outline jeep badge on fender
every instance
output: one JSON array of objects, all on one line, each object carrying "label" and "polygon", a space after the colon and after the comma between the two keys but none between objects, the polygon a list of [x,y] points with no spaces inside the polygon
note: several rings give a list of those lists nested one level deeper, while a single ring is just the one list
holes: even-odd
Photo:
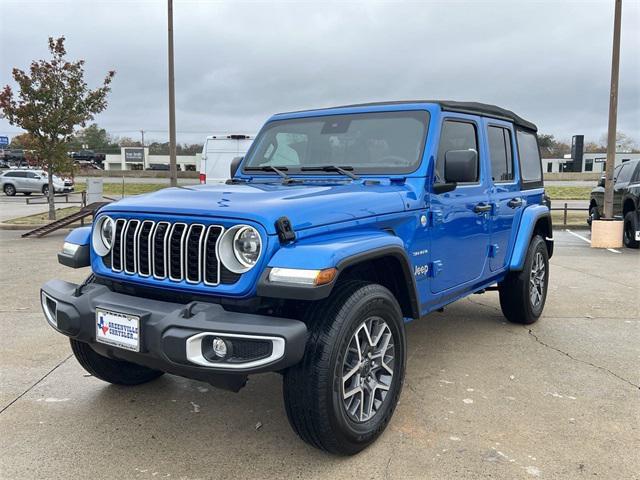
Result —
[{"label": "jeep badge on fender", "polygon": [[252,374],[274,371],[283,374],[284,403],[291,426],[307,443],[335,454],[355,454],[374,442],[388,424],[400,397],[406,368],[405,323],[425,316],[464,296],[497,288],[504,317],[513,323],[532,324],[542,315],[549,283],[549,259],[553,252],[552,223],[545,197],[535,125],[510,111],[492,105],[446,101],[414,101],[355,105],[274,115],[265,124],[244,158],[232,164],[231,178],[225,183],[166,189],[108,204],[97,213],[92,226],[72,230],[58,256],[60,263],[76,268],[90,266],[92,273],[81,285],[53,279],[41,288],[41,304],[48,324],[69,338],[77,360],[91,375],[113,384],[136,385],[150,381],[167,372],[238,392]]}]

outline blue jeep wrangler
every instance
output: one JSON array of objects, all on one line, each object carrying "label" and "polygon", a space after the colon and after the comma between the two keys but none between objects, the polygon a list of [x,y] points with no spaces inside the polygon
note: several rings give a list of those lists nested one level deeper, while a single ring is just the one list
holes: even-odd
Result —
[{"label": "blue jeep wrangler", "polygon": [[167,372],[236,391],[244,386],[249,374],[273,371],[282,373],[285,409],[293,429],[309,444],[333,453],[354,454],[372,443],[387,426],[401,393],[406,361],[405,324],[471,294],[497,289],[503,313],[510,322],[529,324],[539,319],[545,303],[553,245],[549,203],[544,192],[535,125],[506,110],[491,105],[447,101],[412,101],[356,105],[275,115],[265,124],[245,157],[234,160],[227,184],[171,188],[105,205],[96,216],[92,226],[74,230],[67,237],[58,261],[73,268],[91,266],[92,274],[80,285],[53,279],[42,287],[41,302],[48,324],[71,339],[71,347],[80,364],[95,377],[114,384],[135,385],[150,381]]}]

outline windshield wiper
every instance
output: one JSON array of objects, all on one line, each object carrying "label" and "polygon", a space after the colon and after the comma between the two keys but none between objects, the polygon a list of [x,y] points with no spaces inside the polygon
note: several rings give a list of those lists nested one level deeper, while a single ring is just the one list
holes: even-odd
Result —
[{"label": "windshield wiper", "polygon": [[286,167],[280,167],[278,168],[274,166],[270,165],[264,165],[260,166],[249,166],[244,168],[245,171],[266,171],[266,172],[270,171],[274,172],[279,175],[283,179],[283,183],[287,184],[289,183],[298,182],[298,180],[292,178],[287,175],[284,171],[289,169]]},{"label": "windshield wiper", "polygon": [[325,166],[302,167],[300,171],[315,171],[336,172],[349,177],[353,180],[358,180],[359,178],[358,176],[350,172],[354,168],[351,166],[341,166],[343,167],[332,165],[323,165]]}]

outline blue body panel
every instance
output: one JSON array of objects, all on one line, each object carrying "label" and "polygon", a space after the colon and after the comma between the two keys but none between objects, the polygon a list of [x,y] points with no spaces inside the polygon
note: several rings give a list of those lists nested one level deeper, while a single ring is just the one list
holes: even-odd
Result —
[{"label": "blue body panel", "polygon": [[530,206],[524,210],[518,229],[514,229],[515,239],[515,244],[509,266],[510,270],[518,271],[522,270],[524,263],[528,246],[535,226],[538,220],[550,214],[548,207],[544,205],[539,204]]},{"label": "blue body panel", "polygon": [[[269,121],[307,117],[386,111],[426,110],[430,113],[427,137],[421,162],[413,173],[400,175],[362,175],[359,180],[352,181],[334,173],[313,175],[313,182],[285,185],[275,173],[265,172],[246,174],[239,167],[236,177],[247,183],[193,186],[167,189],[148,194],[130,197],[102,208],[99,214],[113,217],[191,222],[232,226],[240,223],[252,225],[259,231],[263,241],[263,252],[257,265],[235,283],[212,286],[158,279],[111,271],[95,253],[91,251],[92,269],[97,275],[124,281],[130,284],[211,296],[245,298],[255,296],[258,279],[266,267],[317,269],[333,267],[355,255],[390,247],[401,248],[406,252],[410,269],[414,274],[420,315],[424,314],[502,280],[509,270],[521,269],[534,225],[541,216],[550,214],[543,204],[543,188],[521,191],[515,131],[510,122],[462,113],[443,112],[438,104],[416,103],[328,109],[275,115]],[[472,185],[461,185],[453,191],[438,195],[431,190],[442,122],[446,117],[474,123],[478,133],[478,151],[481,169],[480,182]],[[514,181],[494,182],[490,174],[491,165],[486,130],[490,125],[502,126],[511,132],[514,158]],[[288,217],[296,234],[296,241],[282,246],[276,234],[275,221],[282,216]],[[90,242],[90,231],[87,227],[73,231],[66,240],[83,245]],[[473,207],[483,203],[492,204],[491,211],[478,214]],[[509,203],[512,199],[522,199],[522,207],[514,208]],[[249,157],[261,140],[260,133],[246,156]]]},{"label": "blue body panel", "polygon": [[65,243],[66,242],[78,245],[88,245],[91,240],[91,226],[86,226],[77,228],[69,232],[65,239]]}]

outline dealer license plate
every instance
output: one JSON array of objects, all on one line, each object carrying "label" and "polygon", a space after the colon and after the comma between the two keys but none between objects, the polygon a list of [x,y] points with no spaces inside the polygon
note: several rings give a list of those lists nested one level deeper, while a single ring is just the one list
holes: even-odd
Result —
[{"label": "dealer license plate", "polygon": [[133,351],[140,351],[139,317],[137,316],[96,308],[96,341],[102,343]]}]

